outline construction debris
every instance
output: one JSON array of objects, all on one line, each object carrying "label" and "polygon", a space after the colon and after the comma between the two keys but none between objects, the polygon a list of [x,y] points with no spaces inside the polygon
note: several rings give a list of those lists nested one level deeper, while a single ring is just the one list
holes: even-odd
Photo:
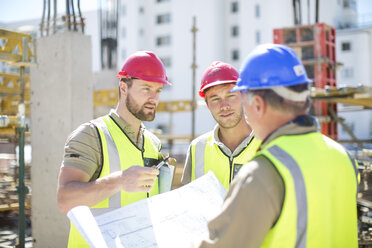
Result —
[{"label": "construction debris", "polygon": [[[19,209],[17,188],[18,182],[18,168],[15,154],[1,154],[0,159],[0,212],[6,212],[11,213],[18,214],[18,207]],[[26,215],[29,216],[31,215],[31,195],[27,194],[25,199]],[[26,165],[25,170],[25,183],[28,188],[31,184],[30,175],[30,167]]]}]

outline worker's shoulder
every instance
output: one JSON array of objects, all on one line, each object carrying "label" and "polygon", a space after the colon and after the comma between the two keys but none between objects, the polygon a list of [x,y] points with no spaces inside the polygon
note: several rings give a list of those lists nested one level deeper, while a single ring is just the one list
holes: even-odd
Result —
[{"label": "worker's shoulder", "polygon": [[84,143],[88,143],[92,141],[93,140],[97,140],[98,138],[98,134],[95,125],[91,122],[86,122],[77,127],[74,131],[72,131],[67,139],[66,143],[73,141]]},{"label": "worker's shoulder", "polygon": [[213,130],[210,131],[205,133],[201,135],[194,139],[191,143],[191,145],[194,145],[200,142],[206,142],[206,140],[212,136],[213,136]]},{"label": "worker's shoulder", "polygon": [[273,181],[273,177],[274,178],[281,179],[278,181],[282,181],[282,177],[278,171],[275,166],[268,158],[263,155],[260,155],[248,162],[240,169],[239,174],[247,178],[253,175],[257,178],[261,178],[259,179]]},{"label": "worker's shoulder", "polygon": [[325,142],[329,148],[336,150],[342,153],[345,153],[346,151],[346,150],[341,144],[330,138],[325,135],[321,134],[322,137]]}]

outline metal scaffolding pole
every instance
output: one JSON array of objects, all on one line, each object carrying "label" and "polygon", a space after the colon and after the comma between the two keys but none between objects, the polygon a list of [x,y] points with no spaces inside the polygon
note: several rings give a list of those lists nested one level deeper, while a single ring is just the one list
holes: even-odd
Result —
[{"label": "metal scaffolding pole", "polygon": [[[24,181],[25,170],[24,155],[25,134],[27,127],[25,121],[26,118],[25,113],[25,105],[24,101],[25,97],[25,66],[21,64],[20,69],[20,98],[18,108],[18,124],[16,128],[17,137],[18,141],[19,155],[18,159],[19,163],[18,171],[18,187],[17,187],[19,202],[19,248],[25,248],[25,196],[28,192],[28,190],[25,186]],[[25,36],[22,40],[22,61],[25,62],[28,60],[28,40]]]}]

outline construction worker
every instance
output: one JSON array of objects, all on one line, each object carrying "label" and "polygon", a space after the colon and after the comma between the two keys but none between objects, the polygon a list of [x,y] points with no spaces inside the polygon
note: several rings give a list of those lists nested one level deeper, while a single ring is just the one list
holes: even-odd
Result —
[{"label": "construction worker", "polygon": [[[156,194],[158,194],[158,178],[159,170],[152,167],[162,158],[160,153],[161,145],[157,137],[145,129],[141,121],[152,121],[155,117],[155,112],[159,99],[159,95],[164,85],[170,85],[167,79],[165,69],[161,61],[153,52],[139,51],[128,57],[117,76],[120,80],[119,85],[119,100],[115,110],[111,110],[109,114],[81,125],[71,133],[66,142],[64,158],[60,169],[58,191],[58,205],[61,212],[66,213],[75,206],[86,205],[90,207],[95,216]],[[71,225],[68,247],[89,247],[75,227]]]},{"label": "construction worker", "polygon": [[232,92],[242,91],[246,92],[244,107],[248,122],[254,130],[256,138],[263,141],[255,157],[242,168],[232,183],[224,203],[222,212],[209,223],[209,239],[198,243],[199,247],[340,247],[358,247],[357,226],[357,168],[353,160],[341,145],[320,133],[315,119],[307,114],[310,106],[309,91],[309,80],[302,64],[292,49],[284,45],[266,44],[257,47],[249,54],[242,67],[240,77]]},{"label": "construction worker", "polygon": [[199,94],[205,101],[208,108],[217,123],[213,130],[204,134],[192,141],[188,150],[181,183],[186,184],[212,170],[226,189],[243,164],[249,161],[255,153],[260,143],[253,135],[253,131],[246,121],[243,113],[242,96],[241,92],[229,92],[234,87],[239,75],[237,70],[229,64],[217,61],[212,63],[206,70],[202,78]]}]

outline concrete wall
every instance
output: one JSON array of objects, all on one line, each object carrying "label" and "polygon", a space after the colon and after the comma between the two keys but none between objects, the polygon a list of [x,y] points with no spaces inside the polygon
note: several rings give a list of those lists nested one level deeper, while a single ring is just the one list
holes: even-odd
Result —
[{"label": "concrete wall", "polygon": [[91,45],[90,37],[78,33],[66,32],[42,38],[37,41],[37,66],[31,68],[31,135],[32,154],[31,171],[32,203],[32,234],[35,240],[34,247],[67,247],[69,224],[67,217],[59,212],[56,201],[57,182],[59,170],[63,156],[65,141],[69,133],[82,123],[90,120],[93,116],[92,86]]}]

